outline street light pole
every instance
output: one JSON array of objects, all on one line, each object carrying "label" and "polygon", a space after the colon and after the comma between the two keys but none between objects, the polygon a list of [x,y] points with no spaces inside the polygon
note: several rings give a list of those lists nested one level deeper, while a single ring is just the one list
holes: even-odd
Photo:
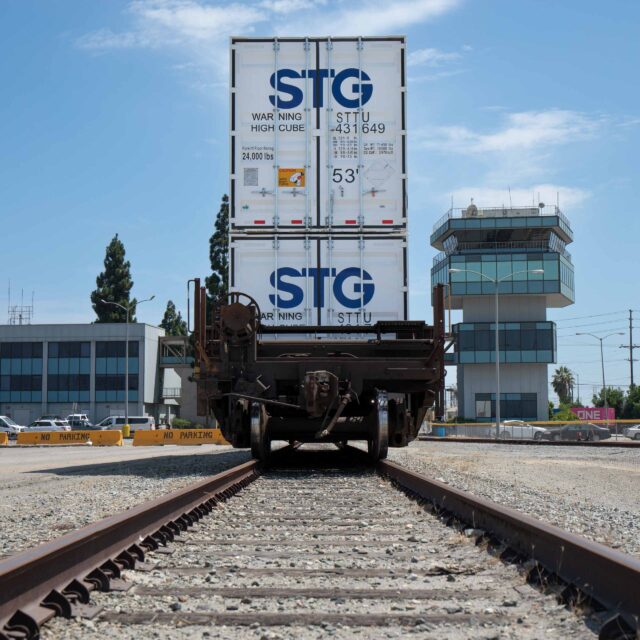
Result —
[{"label": "street light pole", "polygon": [[449,268],[449,274],[467,272],[476,274],[493,283],[495,287],[495,353],[496,375],[496,440],[499,439],[500,433],[501,414],[500,399],[500,360],[499,337],[499,284],[505,280],[521,273],[526,273],[543,274],[545,270],[541,269],[518,270],[500,278],[492,278],[481,272],[475,270],[467,269]]},{"label": "street light pole", "polygon": [[495,285],[495,337],[496,383],[496,440],[499,440],[499,428],[501,421],[500,381],[500,360],[499,337],[499,282],[501,281],[496,280]]},{"label": "street light pole", "polygon": [[125,425],[129,424],[129,370],[129,334],[130,312],[130,305],[127,305],[126,310],[127,315],[126,318],[126,330],[125,334],[126,338],[125,343]]},{"label": "street light pole", "polygon": [[579,332],[574,335],[581,336],[589,336],[594,338],[600,342],[601,361],[602,381],[602,385],[604,400],[605,413],[607,426],[609,425],[608,414],[608,397],[605,376],[603,344],[604,340],[615,335],[625,335],[624,332],[619,332],[611,333],[605,336],[601,337],[591,333]]},{"label": "street light pole", "polygon": [[[125,425],[129,425],[129,343],[129,329],[131,304],[124,305],[116,302],[108,301],[101,299],[102,303],[116,306],[122,309],[126,312],[125,347],[125,419]],[[148,298],[136,302],[136,305],[140,305],[144,302],[150,301],[154,299],[156,295],[153,295]]]}]

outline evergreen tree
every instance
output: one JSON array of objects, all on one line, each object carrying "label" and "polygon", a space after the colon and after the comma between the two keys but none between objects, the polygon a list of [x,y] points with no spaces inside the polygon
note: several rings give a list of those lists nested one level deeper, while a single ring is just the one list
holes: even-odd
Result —
[{"label": "evergreen tree", "polygon": [[136,299],[130,300],[130,294],[133,284],[130,272],[130,262],[125,260],[125,247],[116,234],[107,247],[104,263],[104,270],[96,279],[97,288],[91,294],[91,302],[97,317],[96,323],[123,323],[127,321],[127,314],[125,310],[114,305],[102,303],[102,300],[118,303],[126,307],[130,306],[129,322],[136,322],[135,314],[136,308]]},{"label": "evergreen tree", "polygon": [[631,385],[626,395],[623,410],[622,417],[625,419],[635,419],[640,418],[640,386],[636,385]]},{"label": "evergreen tree", "polygon": [[594,394],[592,398],[593,404],[596,407],[605,407],[605,394],[606,392],[607,407],[615,409],[616,418],[620,416],[622,412],[624,401],[624,393],[619,388],[607,387],[606,389],[602,388],[598,394]]},{"label": "evergreen tree", "polygon": [[159,326],[164,329],[167,335],[172,336],[187,336],[187,324],[183,319],[180,312],[176,312],[176,308],[173,301],[169,300],[162,320]]},{"label": "evergreen tree", "polygon": [[205,283],[209,296],[214,299],[226,298],[228,290],[229,256],[228,236],[229,232],[229,199],[227,195],[223,195],[221,204],[216,219],[214,232],[211,237],[209,242],[210,246],[210,261],[212,273],[206,278]]}]

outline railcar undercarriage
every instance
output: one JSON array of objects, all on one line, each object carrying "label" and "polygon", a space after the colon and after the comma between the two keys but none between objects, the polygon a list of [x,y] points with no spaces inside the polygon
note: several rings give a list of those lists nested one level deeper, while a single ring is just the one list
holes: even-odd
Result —
[{"label": "railcar undercarriage", "polygon": [[272,440],[304,443],[329,442],[342,446],[349,441],[366,441],[371,460],[386,458],[388,447],[403,447],[414,439],[428,411],[433,408],[437,416],[442,414],[444,390],[444,362],[445,340],[443,286],[434,289],[434,323],[432,327],[421,321],[386,321],[367,326],[266,326],[260,322],[260,310],[254,299],[243,293],[230,293],[224,303],[211,303],[197,278],[195,282],[194,329],[195,362],[193,378],[197,385],[198,414],[215,416],[226,439],[235,447],[250,447],[254,456],[262,460],[269,458]]}]

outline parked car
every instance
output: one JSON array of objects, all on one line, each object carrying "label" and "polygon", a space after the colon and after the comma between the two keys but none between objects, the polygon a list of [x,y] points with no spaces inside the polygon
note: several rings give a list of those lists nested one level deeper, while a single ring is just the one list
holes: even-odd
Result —
[{"label": "parked car", "polygon": [[544,438],[554,441],[597,441],[610,438],[612,434],[608,428],[590,423],[579,423],[575,424],[571,423],[559,428],[550,430],[550,435]]},{"label": "parked car", "polygon": [[623,434],[627,437],[636,440],[640,440],[640,424],[634,426],[628,427],[623,430]]},{"label": "parked car", "polygon": [[38,420],[55,420],[60,421],[64,420],[61,416],[54,414],[46,414],[39,417]]},{"label": "parked car", "polygon": [[[128,421],[131,429],[131,433],[133,433],[137,430],[156,430],[155,419],[151,416],[129,416]],[[105,429],[110,429],[121,430],[125,423],[125,416],[110,416],[100,422],[95,426]]]},{"label": "parked car", "polygon": [[82,429],[93,426],[92,425],[86,414],[71,414],[67,416],[67,421],[72,429]]},{"label": "parked car", "polygon": [[71,429],[69,425],[63,420],[52,420],[47,419],[43,420],[37,420],[31,423],[27,428],[27,432],[38,432],[61,431],[70,431]]},{"label": "parked car", "polygon": [[542,427],[532,425],[520,420],[507,420],[500,423],[499,437],[502,439],[528,439],[541,440],[548,432],[548,430]]},{"label": "parked car", "polygon": [[26,427],[19,425],[13,421],[10,417],[6,416],[0,416],[0,432],[8,433],[8,439],[16,439],[18,434],[19,433],[24,431]]}]

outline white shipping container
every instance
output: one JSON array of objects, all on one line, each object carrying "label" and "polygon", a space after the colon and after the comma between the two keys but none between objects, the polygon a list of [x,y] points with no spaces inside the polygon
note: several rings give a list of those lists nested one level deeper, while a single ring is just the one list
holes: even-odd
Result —
[{"label": "white shipping container", "polygon": [[337,235],[331,236],[286,234],[278,236],[245,236],[232,238],[230,280],[231,290],[250,294],[260,306],[262,322],[269,325],[329,325],[333,326],[372,325],[381,320],[407,320],[407,294],[406,241],[402,237],[366,235]]},{"label": "white shipping container", "polygon": [[406,222],[405,42],[403,37],[374,38],[312,38],[260,39],[232,38],[231,45],[231,164],[230,221],[232,231],[254,228],[283,231],[365,230],[369,233],[405,229]]}]

